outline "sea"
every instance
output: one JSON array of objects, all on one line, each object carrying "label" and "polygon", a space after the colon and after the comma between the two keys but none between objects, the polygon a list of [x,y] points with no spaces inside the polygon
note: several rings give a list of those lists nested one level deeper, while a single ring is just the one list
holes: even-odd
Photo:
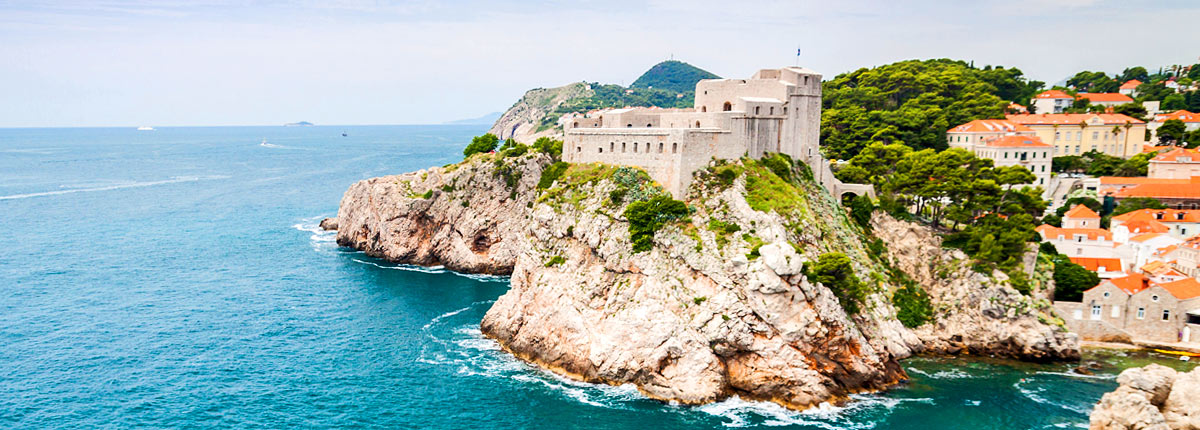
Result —
[{"label": "sea", "polygon": [[1157,362],[1188,370],[1195,364],[1155,353],[1089,350],[1084,360],[1097,363],[1094,376],[1071,373],[1072,364],[1031,364],[977,357],[908,359],[902,362],[912,380],[883,393],[855,395],[849,402],[795,412],[771,404],[734,398],[702,406],[685,406],[646,399],[630,386],[594,385],[567,380],[514,359],[479,332],[479,322],[490,305],[509,288],[508,279],[388,263],[336,245],[333,235],[316,227],[321,218],[335,216],[344,190],[357,180],[458,162],[469,138],[486,132],[483,126],[274,126],[266,127],[165,127],[150,131],[120,128],[0,129],[0,327],[0,429],[143,428],[670,429],[697,428],[886,429],[1008,429],[1085,428],[1089,411],[1102,394],[1116,388],[1115,375],[1125,368]]}]

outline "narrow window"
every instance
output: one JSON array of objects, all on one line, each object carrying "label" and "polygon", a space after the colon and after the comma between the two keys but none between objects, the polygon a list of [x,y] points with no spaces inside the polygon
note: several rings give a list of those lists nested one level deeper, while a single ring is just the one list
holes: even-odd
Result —
[{"label": "narrow window", "polygon": [[1170,310],[1163,309],[1162,320],[1165,321],[1169,321],[1170,319]]},{"label": "narrow window", "polygon": [[638,152],[638,144],[639,143],[635,142],[633,144],[633,152],[636,153]]},{"label": "narrow window", "polygon": [[622,143],[622,153],[625,153],[627,150],[627,143],[623,142]]},{"label": "narrow window", "polygon": [[761,107],[757,106],[755,108],[755,115],[759,115],[760,113],[760,108]]},{"label": "narrow window", "polygon": [[598,149],[598,153],[603,153],[603,148],[601,147],[596,148]]},{"label": "narrow window", "polygon": [[677,143],[673,143],[672,148],[672,153],[677,153],[678,143],[676,142]]},{"label": "narrow window", "polygon": [[582,151],[581,147],[577,147],[577,153],[580,153]]},{"label": "narrow window", "polygon": [[774,107],[772,106],[773,107],[769,107],[769,113],[770,115],[774,115]]},{"label": "narrow window", "polygon": [[702,106],[701,108],[701,112],[706,112],[706,106]]},{"label": "narrow window", "polygon": [[1091,311],[1091,319],[1094,320],[1099,320],[1101,316],[1101,306],[1099,305],[1093,305]]},{"label": "narrow window", "polygon": [[1137,311],[1137,319],[1144,319],[1145,313],[1145,308],[1143,307],[1139,307]]},{"label": "narrow window", "polygon": [[1119,318],[1120,313],[1120,309],[1117,305],[1113,305],[1111,311],[1111,318]]},{"label": "narrow window", "polygon": [[615,142],[610,142],[610,152],[614,152],[615,148]]},{"label": "narrow window", "polygon": [[659,145],[658,151],[659,153],[663,153],[664,151],[664,143],[660,142]]},{"label": "narrow window", "polygon": [[701,125],[700,121],[696,121],[695,123],[695,127],[700,129]]}]

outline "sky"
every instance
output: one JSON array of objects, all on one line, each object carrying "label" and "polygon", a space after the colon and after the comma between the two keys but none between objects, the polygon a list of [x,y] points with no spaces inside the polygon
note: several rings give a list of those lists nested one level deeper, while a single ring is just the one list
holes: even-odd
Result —
[{"label": "sky", "polygon": [[628,84],[655,63],[673,57],[726,77],[750,76],[757,69],[799,64],[832,77],[837,74],[907,59],[949,58],[1021,68],[1029,78],[1054,83],[1084,69],[1118,73],[1126,67],[1200,63],[1195,27],[1200,20],[1200,0],[868,0],[860,1],[676,0],[570,2],[542,0],[444,1],[322,0],[238,1],[0,1],[0,127],[270,125],[304,120],[319,124],[428,124],[475,117],[509,108],[527,89],[558,86],[577,81]]}]

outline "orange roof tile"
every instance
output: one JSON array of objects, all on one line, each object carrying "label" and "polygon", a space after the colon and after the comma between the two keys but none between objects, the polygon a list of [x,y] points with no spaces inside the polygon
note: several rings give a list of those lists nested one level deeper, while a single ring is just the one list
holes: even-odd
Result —
[{"label": "orange roof tile", "polygon": [[1154,260],[1146,263],[1141,268],[1142,271],[1146,273],[1156,273],[1165,272],[1171,269],[1167,263],[1158,260]]},{"label": "orange roof tile", "polygon": [[[1153,234],[1165,233],[1169,232],[1170,228],[1162,223],[1154,220],[1136,220],[1122,223],[1119,227],[1125,227],[1130,233],[1141,234],[1137,237]],[[1140,240],[1136,240],[1139,242],[1151,239],[1152,238],[1144,238]],[[1131,238],[1131,240],[1135,240],[1136,238]]]},{"label": "orange roof tile", "polygon": [[1109,113],[1089,114],[1013,114],[1007,115],[1007,119],[1012,122],[1025,125],[1075,125],[1089,121],[1093,118],[1098,117],[1106,125],[1138,124],[1145,123],[1142,121],[1123,114]]},{"label": "orange roof tile", "polygon": [[1140,234],[1129,239],[1132,242],[1143,242],[1159,237],[1163,236],[1163,234],[1159,232],[1154,233],[1146,233]]},{"label": "orange roof tile", "polygon": [[1088,240],[1112,240],[1112,235],[1110,231],[1102,229],[1084,228],[1061,228],[1052,226],[1047,224],[1044,224],[1036,228],[1036,231],[1042,234],[1045,239],[1053,239],[1061,237],[1068,240],[1074,239],[1075,235],[1085,235]]},{"label": "orange roof tile", "polygon": [[1090,218],[1099,219],[1100,215],[1089,208],[1085,205],[1081,204],[1077,204],[1064,214],[1064,217],[1075,218]]},{"label": "orange roof tile", "polygon": [[1183,199],[1200,199],[1200,177],[1194,177],[1187,184],[1195,186],[1180,186],[1176,184],[1148,183],[1138,185],[1122,189],[1112,193],[1115,198],[1143,197]]},{"label": "orange roof tile", "polygon": [[1164,149],[1164,147],[1160,147],[1152,145],[1146,144],[1145,144],[1140,152],[1145,153],[1152,152],[1156,152],[1162,149]]},{"label": "orange roof tile", "polygon": [[1101,185],[1128,185],[1153,184],[1187,185],[1191,183],[1191,179],[1169,179],[1159,178],[1137,177],[1103,176],[1099,178]]},{"label": "orange roof tile", "polygon": [[[1153,157],[1152,161],[1157,162],[1179,162],[1200,163],[1200,151],[1192,149],[1180,148],[1176,148]],[[1185,157],[1186,161],[1178,159],[1180,157]]]},{"label": "orange roof tile", "polygon": [[1139,86],[1144,82],[1134,79],[1128,81],[1121,85],[1119,89],[1136,89],[1138,85]]},{"label": "orange roof tile", "polygon": [[1184,300],[1200,296],[1200,283],[1194,278],[1189,277],[1176,281],[1157,284],[1161,287],[1165,289],[1179,300]]},{"label": "orange roof tile", "polygon": [[1021,112],[1027,112],[1028,110],[1026,106],[1015,103],[1010,103],[1007,108],[1007,109]]},{"label": "orange roof tile", "polygon": [[1102,282],[1092,289],[1096,288],[1104,284],[1104,282],[1111,282],[1114,286],[1131,295],[1141,291],[1149,287],[1149,281],[1141,274],[1136,273],[1128,276],[1110,279]]},{"label": "orange roof tile", "polygon": [[1038,136],[1022,136],[1013,135],[990,139],[985,142],[985,146],[1010,148],[1015,147],[1051,147],[1051,145],[1044,143]]},{"label": "orange roof tile", "polygon": [[1117,271],[1121,270],[1122,265],[1119,258],[1101,258],[1079,257],[1069,257],[1070,261],[1086,268],[1090,271],[1097,272],[1102,267],[1107,271]]},{"label": "orange roof tile", "polygon": [[1200,223],[1200,210],[1155,209],[1142,209],[1115,216],[1111,220],[1121,222],[1123,226],[1125,223],[1137,221],[1153,221],[1161,223],[1174,222]]},{"label": "orange roof tile", "polygon": [[947,131],[949,133],[993,133],[1016,132],[1033,132],[1035,131],[1025,126],[1001,119],[983,119],[981,120],[976,120],[954,127]]},{"label": "orange roof tile", "polygon": [[1041,99],[1073,99],[1073,97],[1065,92],[1058,90],[1048,90],[1043,92],[1036,95],[1035,97]]},{"label": "orange roof tile", "polygon": [[1135,101],[1127,95],[1116,93],[1081,93],[1077,95],[1077,99],[1086,99],[1090,102],[1112,102],[1131,103]]},{"label": "orange roof tile", "polygon": [[1186,123],[1195,122],[1200,122],[1200,114],[1193,113],[1185,110],[1179,110],[1169,114],[1157,115],[1154,120],[1156,122],[1164,122],[1172,119],[1176,119]]}]

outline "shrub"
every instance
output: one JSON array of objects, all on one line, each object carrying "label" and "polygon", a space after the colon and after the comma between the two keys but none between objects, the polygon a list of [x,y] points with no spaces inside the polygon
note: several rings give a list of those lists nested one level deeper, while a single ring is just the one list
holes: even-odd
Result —
[{"label": "shrub", "polygon": [[469,157],[477,153],[487,153],[495,150],[499,141],[498,137],[490,133],[488,133],[481,136],[474,137],[469,145],[463,150],[464,157]]},{"label": "shrub", "polygon": [[854,315],[858,313],[861,305],[865,302],[867,291],[867,286],[859,280],[853,269],[850,259],[844,253],[822,253],[815,262],[805,264],[803,271],[810,281],[817,282],[830,289],[838,299],[842,307],[848,315]]},{"label": "shrub", "polygon": [[454,187],[455,186],[447,184],[449,185],[444,185],[441,189],[443,192],[448,193],[452,192],[454,189]]},{"label": "shrub", "polygon": [[654,234],[666,223],[689,215],[689,210],[685,203],[673,199],[666,195],[659,195],[647,201],[640,201],[632,203],[624,210],[624,215],[630,224],[629,229],[634,252],[643,252],[652,248]]},{"label": "shrub", "polygon": [[903,325],[909,328],[916,328],[926,323],[932,318],[933,310],[928,294],[918,285],[910,280],[902,287],[897,289],[893,294],[892,302],[897,307],[897,318],[901,321]]},{"label": "shrub", "polygon": [[779,153],[775,153],[761,159],[761,163],[782,179],[786,181],[791,179],[792,175],[792,162],[786,155]]},{"label": "shrub", "polygon": [[1051,256],[1058,255],[1056,248],[1052,243],[1048,242],[1041,242],[1039,245],[1039,251],[1044,254],[1050,255]]},{"label": "shrub", "polygon": [[545,189],[550,187],[566,171],[570,164],[565,162],[555,162],[545,169],[543,171],[537,187],[539,189]]},{"label": "shrub", "polygon": [[1071,301],[1076,302],[1081,301],[1083,292],[1099,284],[1100,280],[1097,274],[1088,270],[1082,266],[1071,262],[1066,257],[1057,257],[1054,271],[1055,291],[1054,298],[1058,301]]},{"label": "shrub", "polygon": [[555,255],[546,262],[544,266],[549,267],[560,265],[566,262],[564,257],[557,255]]},{"label": "shrub", "polygon": [[619,205],[623,203],[625,197],[628,192],[628,188],[620,187],[609,193],[609,197],[611,202],[615,205]]},{"label": "shrub", "polygon": [[722,221],[714,218],[711,218],[706,229],[719,233],[730,234],[737,232],[741,230],[740,226],[735,223]]},{"label": "shrub", "polygon": [[537,139],[532,146],[532,149],[539,152],[546,153],[556,160],[560,159],[562,154],[563,142],[558,140],[554,140],[544,136]]},{"label": "shrub", "polygon": [[421,197],[424,199],[430,199],[433,195],[433,190],[427,190]]},{"label": "shrub", "polygon": [[707,297],[701,296],[699,297],[695,297],[693,298],[693,302],[695,305],[699,305],[703,303],[703,302],[707,300]]},{"label": "shrub", "polygon": [[851,218],[866,231],[871,231],[870,221],[872,213],[876,207],[869,196],[861,195],[853,198],[850,202]]}]

